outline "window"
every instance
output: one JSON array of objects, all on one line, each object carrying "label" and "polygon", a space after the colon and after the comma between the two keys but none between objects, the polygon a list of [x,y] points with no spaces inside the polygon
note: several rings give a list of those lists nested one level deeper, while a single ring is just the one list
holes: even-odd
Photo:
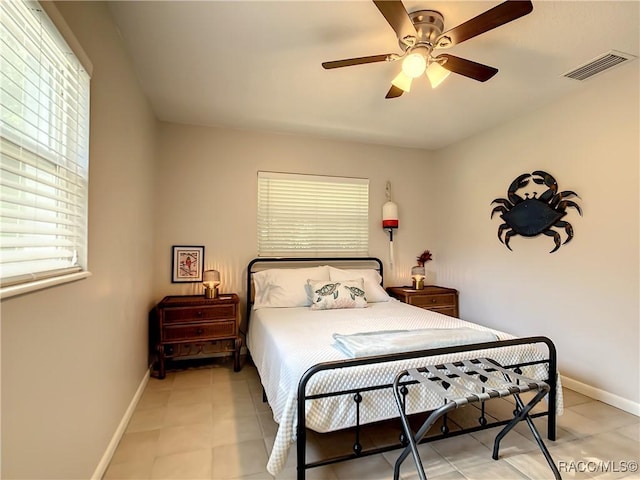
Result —
[{"label": "window", "polygon": [[368,256],[368,199],[369,183],[368,179],[289,174],[269,172],[258,172],[258,255],[270,257],[289,256]]},{"label": "window", "polygon": [[4,295],[6,286],[16,285],[87,270],[87,219],[89,120],[89,75],[37,2],[6,1],[0,3],[0,159],[0,279]]}]

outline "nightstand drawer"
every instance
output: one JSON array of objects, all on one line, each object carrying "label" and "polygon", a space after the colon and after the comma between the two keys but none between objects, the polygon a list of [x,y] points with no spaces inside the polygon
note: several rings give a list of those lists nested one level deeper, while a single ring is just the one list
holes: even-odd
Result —
[{"label": "nightstand drawer", "polygon": [[416,306],[428,308],[435,307],[453,306],[456,303],[455,294],[445,294],[441,295],[414,295],[409,298],[409,303]]},{"label": "nightstand drawer", "polygon": [[235,336],[236,321],[221,321],[211,324],[199,324],[180,326],[169,326],[164,329],[163,334],[165,342],[176,341],[182,341],[186,340],[195,341],[199,339],[210,339],[224,337]]},{"label": "nightstand drawer", "polygon": [[458,317],[458,292],[454,289],[432,285],[426,285],[423,289],[417,290],[410,287],[388,287],[387,292],[393,297],[405,303],[421,308],[434,311],[442,314],[454,317]]},{"label": "nightstand drawer", "polygon": [[450,306],[452,307],[438,308],[433,308],[421,307],[429,310],[435,312],[449,316],[456,317],[457,317],[457,312],[454,306]]},{"label": "nightstand drawer", "polygon": [[222,305],[176,308],[169,308],[164,310],[164,323],[181,323],[199,321],[224,320],[235,319],[236,313],[236,306],[232,304],[226,305]]}]

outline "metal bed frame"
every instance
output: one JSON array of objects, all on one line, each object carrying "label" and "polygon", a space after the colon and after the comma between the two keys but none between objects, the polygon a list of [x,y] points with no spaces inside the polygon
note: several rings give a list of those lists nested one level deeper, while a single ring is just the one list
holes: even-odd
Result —
[{"label": "metal bed frame", "polygon": [[[549,375],[544,381],[549,385],[548,404],[546,411],[531,413],[529,418],[548,416],[547,438],[553,442],[556,438],[557,370],[556,347],[549,338],[541,336],[534,336],[504,340],[376,356],[319,363],[309,368],[302,376],[298,385],[297,408],[297,480],[304,480],[308,469],[372,455],[407,447],[410,443],[403,434],[396,444],[380,447],[364,449],[361,440],[360,410],[362,401],[362,394],[370,391],[386,389],[393,390],[393,381],[386,384],[342,391],[335,391],[316,394],[306,394],[307,385],[316,374],[329,370],[351,368],[378,363],[384,363],[419,358],[427,358],[441,355],[520,345],[545,344],[548,351],[548,358],[536,361],[526,362],[502,366],[520,375],[523,367],[546,364]],[[356,412],[356,423],[354,427],[354,441],[351,453],[311,462],[306,462],[307,436],[305,406],[308,400],[338,396],[351,396]],[[331,264],[348,265],[354,268],[364,268],[355,262],[368,262],[375,265],[382,277],[382,262],[374,257],[332,257],[310,258],[286,257],[288,258],[256,258],[249,263],[247,269],[247,322],[249,321],[253,300],[252,274],[260,270],[253,270],[256,264],[263,263],[270,268],[276,268],[275,265],[316,265]],[[422,438],[420,444],[507,424],[513,419],[493,421],[488,421],[485,413],[485,401],[480,403],[480,415],[477,426],[451,431],[447,424],[447,414],[443,415],[443,424],[440,434]],[[263,389],[263,401],[267,400]]]},{"label": "metal bed frame", "polygon": [[[408,439],[403,437],[397,444],[364,450],[360,441],[360,405],[364,392],[388,388],[393,389],[393,383],[345,391],[330,392],[312,395],[306,393],[306,388],[312,377],[322,371],[356,367],[376,363],[382,363],[419,358],[426,358],[440,355],[527,344],[545,344],[549,352],[549,359],[503,366],[517,374],[522,373],[521,367],[540,364],[548,364],[548,372],[557,372],[556,350],[552,340],[538,336],[433,349],[380,356],[366,357],[360,359],[325,362],[313,366],[302,375],[298,388],[298,411],[297,450],[298,480],[305,480],[305,470],[321,466],[402,448],[408,446]],[[353,453],[313,462],[306,462],[306,430],[305,401],[327,397],[341,396],[350,394],[356,409],[356,420],[353,449]],[[510,423],[511,419],[492,422],[488,421],[485,412],[484,400],[480,408],[481,413],[477,426],[454,431],[450,431],[447,425],[447,415],[443,416],[443,426],[440,434],[423,438],[420,443],[425,443]],[[551,374],[544,381],[550,386],[547,411],[530,414],[530,417],[548,416],[548,439],[554,441],[556,437],[556,429],[557,379],[556,375]]]}]

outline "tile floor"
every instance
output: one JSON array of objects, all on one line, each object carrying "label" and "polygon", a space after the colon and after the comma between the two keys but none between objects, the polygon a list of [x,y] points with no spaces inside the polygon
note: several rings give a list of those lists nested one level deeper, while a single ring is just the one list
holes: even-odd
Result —
[{"label": "tile floor", "polygon": [[[246,363],[240,372],[234,374],[230,361],[222,359],[208,365],[170,372],[164,380],[151,378],[105,474],[105,479],[272,479],[265,468],[277,428],[268,405],[262,402],[262,391],[256,368]],[[546,442],[564,479],[640,479],[640,473],[628,471],[627,464],[640,461],[640,418],[572,391],[564,389],[565,413],[558,418],[557,442]],[[502,440],[499,462],[491,459],[491,451],[496,429],[441,440],[420,446],[422,460],[429,480],[550,479],[553,475],[523,422]],[[393,478],[393,467],[398,451],[381,454],[310,470],[306,476],[311,480],[384,480]],[[368,429],[363,433],[363,441],[381,442],[386,432],[397,437],[395,427]],[[292,450],[287,466],[276,479],[295,479],[295,450]],[[409,457],[401,469],[402,480],[419,479],[412,461]],[[488,403],[490,413],[512,408],[504,399],[497,399]],[[351,441],[339,435],[328,442],[329,448],[334,449]],[[465,416],[476,417],[471,406],[456,411],[465,413],[454,421],[465,423]],[[544,419],[537,419],[536,423],[543,436],[546,431]],[[316,448],[327,449],[325,442]]]}]

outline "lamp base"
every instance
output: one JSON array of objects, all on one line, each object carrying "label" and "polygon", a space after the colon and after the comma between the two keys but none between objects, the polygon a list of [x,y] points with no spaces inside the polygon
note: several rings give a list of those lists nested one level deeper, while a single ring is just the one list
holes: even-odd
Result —
[{"label": "lamp base", "polygon": [[205,298],[209,299],[213,299],[218,297],[218,289],[217,287],[211,288],[205,287],[205,292],[204,294]]}]

